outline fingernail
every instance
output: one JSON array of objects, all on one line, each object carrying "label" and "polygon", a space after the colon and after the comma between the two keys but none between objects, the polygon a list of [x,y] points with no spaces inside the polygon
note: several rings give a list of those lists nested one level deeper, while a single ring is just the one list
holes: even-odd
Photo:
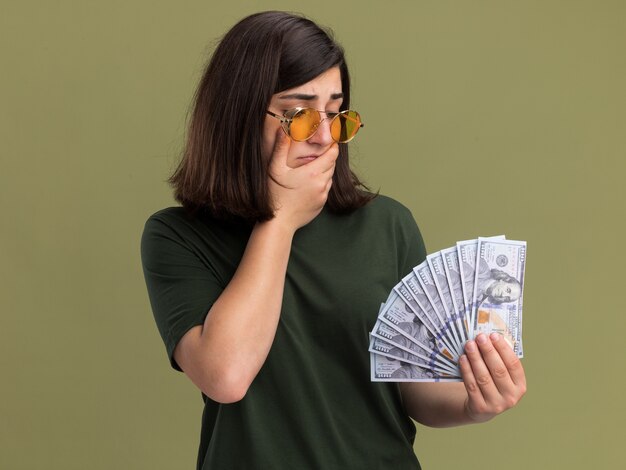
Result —
[{"label": "fingernail", "polygon": [[474,341],[468,341],[465,346],[465,350],[468,352],[472,352],[476,351],[476,345]]},{"label": "fingernail", "polygon": [[480,344],[485,344],[487,341],[487,339],[485,335],[481,333],[476,338],[476,342]]},{"label": "fingernail", "polygon": [[461,355],[459,359],[459,363],[464,363],[468,362],[468,359],[466,355],[464,354],[462,355]]},{"label": "fingernail", "polygon": [[501,336],[497,333],[492,333],[490,336],[490,338],[492,342],[496,342],[499,341],[500,337]]}]

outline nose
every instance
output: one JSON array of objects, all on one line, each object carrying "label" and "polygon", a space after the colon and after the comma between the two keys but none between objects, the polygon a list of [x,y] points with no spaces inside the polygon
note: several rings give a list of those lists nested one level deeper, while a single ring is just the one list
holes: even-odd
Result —
[{"label": "nose", "polygon": [[331,119],[325,116],[322,116],[322,120],[319,125],[314,135],[310,137],[307,141],[312,144],[316,144],[324,147],[328,146],[334,142],[331,134],[330,125]]}]

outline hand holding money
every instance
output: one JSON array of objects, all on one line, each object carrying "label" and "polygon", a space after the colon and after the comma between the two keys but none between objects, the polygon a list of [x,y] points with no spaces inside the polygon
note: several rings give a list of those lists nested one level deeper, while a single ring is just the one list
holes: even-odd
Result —
[{"label": "hand holding money", "polygon": [[488,336],[482,333],[474,340],[466,342],[465,349],[466,354],[460,357],[459,364],[462,377],[468,396],[465,403],[465,412],[472,421],[477,423],[486,421],[516,405],[526,391],[526,380],[524,370],[520,361],[516,354],[499,333],[493,333]]},{"label": "hand holding money", "polygon": [[394,287],[379,312],[378,320],[370,334],[371,381],[416,382],[465,381],[472,388],[467,411],[478,420],[519,399],[524,375],[510,372],[508,367],[521,368],[518,358],[523,357],[522,328],[523,284],[526,256],[526,242],[507,240],[503,236],[458,242],[456,246],[427,256],[427,260],[417,266]]}]

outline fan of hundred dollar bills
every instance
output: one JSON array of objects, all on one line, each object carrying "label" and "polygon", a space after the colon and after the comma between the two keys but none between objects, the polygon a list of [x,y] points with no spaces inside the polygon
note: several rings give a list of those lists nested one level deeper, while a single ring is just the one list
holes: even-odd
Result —
[{"label": "fan of hundred dollar bills", "polygon": [[427,260],[417,266],[394,287],[386,301],[381,307],[378,318],[370,335],[371,381],[416,382],[461,381],[457,360],[463,352],[464,343],[480,333],[500,332],[512,346],[518,357],[523,357],[522,334],[522,305],[526,250],[526,242],[507,240],[502,236],[457,242],[456,246],[427,256]]}]

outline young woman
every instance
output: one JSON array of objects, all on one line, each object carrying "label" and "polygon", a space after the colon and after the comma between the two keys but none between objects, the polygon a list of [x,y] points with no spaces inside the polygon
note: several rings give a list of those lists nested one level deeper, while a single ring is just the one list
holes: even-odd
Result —
[{"label": "young woman", "polygon": [[376,319],[379,304],[398,280],[426,257],[421,235],[408,209],[389,198],[369,193],[349,168],[348,143],[362,126],[359,114],[350,110],[350,80],[343,51],[324,30],[305,18],[281,12],[264,12],[244,18],[227,33],[213,55],[198,88],[183,159],[171,179],[180,207],[166,208],[149,217],[142,238],[142,261],[153,312],[173,367],[184,372],[203,393],[204,406],[198,469],[419,469],[412,447],[416,431],[410,417],[428,426],[448,426],[485,421],[515,404],[525,392],[525,376],[519,361],[504,340],[482,336],[467,345],[461,364],[464,383],[371,383],[369,370],[368,333]]}]

